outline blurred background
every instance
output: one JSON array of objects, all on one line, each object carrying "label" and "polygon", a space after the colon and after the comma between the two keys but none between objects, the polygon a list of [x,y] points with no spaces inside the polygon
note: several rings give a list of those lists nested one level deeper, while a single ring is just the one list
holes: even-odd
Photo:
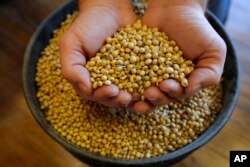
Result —
[{"label": "blurred background", "polygon": [[[73,157],[43,131],[34,120],[29,110],[25,101],[22,89],[22,63],[26,47],[33,33],[37,27],[46,16],[57,7],[65,1],[63,0],[0,0],[0,95],[0,166],[3,167],[66,167],[70,166],[75,167],[88,167]],[[219,134],[210,142],[174,167],[229,167],[229,150],[250,150],[250,132],[249,128],[250,124],[250,91],[249,87],[250,83],[250,70],[249,66],[250,62],[250,0],[232,0],[227,21],[225,27],[232,39],[237,51],[242,67],[242,71],[241,92],[237,106],[229,122]],[[223,20],[227,16],[223,16]]]}]

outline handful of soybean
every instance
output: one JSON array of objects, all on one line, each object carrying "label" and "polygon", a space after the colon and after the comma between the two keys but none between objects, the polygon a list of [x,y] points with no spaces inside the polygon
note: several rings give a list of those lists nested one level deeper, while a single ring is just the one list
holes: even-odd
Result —
[{"label": "handful of soybean", "polygon": [[90,73],[93,90],[104,85],[116,84],[120,90],[124,90],[130,93],[136,92],[142,95],[145,89],[154,85],[158,86],[161,81],[168,79],[174,79],[181,83],[185,88],[188,84],[187,76],[193,71],[195,66],[191,60],[187,60],[183,57],[183,53],[175,41],[169,40],[166,34],[162,32],[159,32],[157,28],[150,28],[145,25],[139,20],[133,25],[129,25],[119,30],[112,38],[108,37],[105,43],[97,54],[87,62],[86,67]]}]

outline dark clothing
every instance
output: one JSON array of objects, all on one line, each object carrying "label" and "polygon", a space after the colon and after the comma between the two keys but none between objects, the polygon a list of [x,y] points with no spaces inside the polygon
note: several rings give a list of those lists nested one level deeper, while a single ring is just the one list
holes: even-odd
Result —
[{"label": "dark clothing", "polygon": [[209,0],[208,4],[208,8],[211,12],[216,15],[218,19],[224,24],[225,24],[227,19],[230,6],[231,2],[231,0]]}]

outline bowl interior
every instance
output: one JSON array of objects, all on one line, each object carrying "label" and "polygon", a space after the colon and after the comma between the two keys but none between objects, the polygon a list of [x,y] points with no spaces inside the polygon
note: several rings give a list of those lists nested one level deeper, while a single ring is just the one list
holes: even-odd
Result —
[{"label": "bowl interior", "polygon": [[30,41],[25,54],[23,69],[23,83],[24,91],[27,103],[34,117],[41,127],[54,139],[66,149],[83,161],[98,165],[99,166],[106,166],[102,164],[111,164],[109,166],[113,165],[122,166],[134,165],[135,166],[160,166],[159,162],[170,164],[175,162],[179,159],[202,146],[217,134],[227,122],[235,106],[239,93],[239,82],[240,78],[239,73],[239,63],[234,48],[230,39],[220,23],[208,10],[206,13],[206,17],[214,28],[226,42],[227,46],[227,56],[223,76],[224,80],[223,85],[223,104],[222,109],[214,123],[196,140],[188,145],[174,152],[161,156],[148,159],[138,160],[120,160],[104,157],[100,157],[89,152],[81,149],[62,138],[45,119],[44,114],[40,107],[38,100],[36,96],[37,89],[35,81],[36,65],[43,49],[48,43],[52,35],[53,30],[59,27],[61,22],[65,19],[67,14],[71,13],[75,10],[77,10],[77,1],[76,0],[70,1],[64,4],[56,10],[48,17],[44,21],[38,28]]}]

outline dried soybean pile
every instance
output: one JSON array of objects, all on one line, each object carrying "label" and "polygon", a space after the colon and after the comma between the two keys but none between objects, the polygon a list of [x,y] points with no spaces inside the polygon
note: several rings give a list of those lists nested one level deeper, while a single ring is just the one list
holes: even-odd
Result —
[{"label": "dried soybean pile", "polygon": [[[81,148],[101,156],[104,156],[123,159],[141,159],[153,157],[172,152],[192,142],[207,128],[211,125],[215,119],[217,114],[221,108],[222,88],[220,84],[201,90],[193,96],[187,99],[171,103],[165,106],[158,108],[151,113],[142,115],[131,112],[113,109],[112,111],[108,108],[102,105],[92,102],[85,101],[78,96],[71,85],[62,76],[59,61],[59,40],[72,23],[77,16],[77,12],[67,16],[66,20],[62,22],[61,27],[55,30],[49,44],[45,47],[37,64],[36,82],[38,87],[37,97],[44,112],[47,120],[52,126],[61,136],[75,145]],[[99,51],[105,53],[106,51]]]},{"label": "dried soybean pile", "polygon": [[162,81],[166,79],[174,79],[180,82],[182,86],[186,87],[188,84],[187,76],[192,72],[195,66],[191,60],[187,60],[182,56],[182,52],[174,40],[169,40],[165,33],[159,32],[157,28],[150,28],[142,24],[139,19],[133,26],[129,25],[115,33],[113,38],[110,37],[106,39],[106,43],[100,50],[95,57],[91,58],[89,62],[87,62],[86,67],[90,73],[93,88],[95,89],[104,85],[116,84],[119,89],[128,91],[130,93],[139,92],[142,96],[145,89],[151,86],[157,85]]}]

